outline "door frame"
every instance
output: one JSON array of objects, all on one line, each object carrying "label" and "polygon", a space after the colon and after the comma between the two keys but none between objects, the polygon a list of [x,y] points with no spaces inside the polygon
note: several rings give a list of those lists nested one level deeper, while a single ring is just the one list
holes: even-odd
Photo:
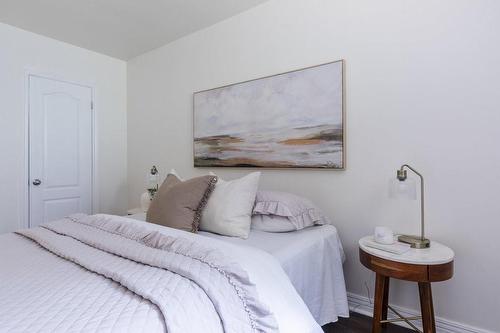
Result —
[{"label": "door frame", "polygon": [[91,156],[92,160],[91,181],[91,210],[92,214],[98,213],[99,209],[98,202],[99,204],[98,165],[98,156],[97,135],[98,131],[97,124],[97,105],[94,84],[68,79],[66,77],[33,69],[27,68],[25,71],[25,108],[24,141],[24,169],[21,190],[22,188],[21,211],[21,227],[26,228],[31,227],[30,218],[30,128],[29,124],[30,118],[30,78],[35,77],[52,80],[74,85],[82,86],[91,90],[91,100],[92,104],[91,113],[91,141],[92,152]]}]

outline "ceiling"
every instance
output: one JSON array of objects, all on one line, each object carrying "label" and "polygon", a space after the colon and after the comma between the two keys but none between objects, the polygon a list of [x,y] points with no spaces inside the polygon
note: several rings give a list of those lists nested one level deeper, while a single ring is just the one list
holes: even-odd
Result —
[{"label": "ceiling", "polygon": [[211,25],[255,6],[268,0],[79,0],[0,0],[0,22],[15,26],[20,28],[114,57],[126,60],[163,45],[181,37]]}]

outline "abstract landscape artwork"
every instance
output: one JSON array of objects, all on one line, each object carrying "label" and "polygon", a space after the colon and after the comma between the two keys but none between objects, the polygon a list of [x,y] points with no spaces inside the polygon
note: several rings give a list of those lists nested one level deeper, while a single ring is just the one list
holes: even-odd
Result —
[{"label": "abstract landscape artwork", "polygon": [[343,60],[333,62],[263,78],[194,93],[194,167],[252,167],[275,168],[313,168],[344,169],[343,82]]}]

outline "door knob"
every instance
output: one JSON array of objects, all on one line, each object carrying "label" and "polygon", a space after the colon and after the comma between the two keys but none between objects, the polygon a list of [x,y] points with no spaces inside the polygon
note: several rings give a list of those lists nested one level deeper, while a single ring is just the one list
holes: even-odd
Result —
[{"label": "door knob", "polygon": [[34,184],[32,185],[39,186],[41,184],[41,180],[39,179],[34,179],[32,183]]}]

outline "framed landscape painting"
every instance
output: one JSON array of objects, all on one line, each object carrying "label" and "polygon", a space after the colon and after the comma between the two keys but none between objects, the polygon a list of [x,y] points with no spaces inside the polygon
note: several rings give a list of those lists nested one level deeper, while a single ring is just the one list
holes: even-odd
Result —
[{"label": "framed landscape painting", "polygon": [[344,169],[344,60],[334,62],[194,93],[194,167],[239,167]]}]

